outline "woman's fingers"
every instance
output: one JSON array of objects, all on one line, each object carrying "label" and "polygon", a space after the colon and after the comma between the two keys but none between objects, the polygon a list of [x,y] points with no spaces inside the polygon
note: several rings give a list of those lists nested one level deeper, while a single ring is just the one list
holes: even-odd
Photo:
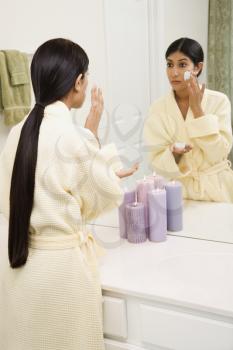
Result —
[{"label": "woman's fingers", "polygon": [[96,86],[93,86],[92,90],[91,88],[91,102],[92,106],[94,106],[96,102],[97,87]]},{"label": "woman's fingers", "polygon": [[137,171],[139,167],[139,163],[135,163],[132,167],[133,172],[136,172]]},{"label": "woman's fingers", "polygon": [[97,108],[101,110],[103,109],[104,100],[103,99],[102,91],[101,89],[96,87],[97,86],[94,86],[91,91],[91,104],[93,108]]},{"label": "woman's fingers", "polygon": [[173,153],[181,155],[188,152],[193,149],[192,145],[188,144],[185,144],[185,147],[181,149],[182,148],[176,148],[175,145],[174,143],[171,147],[172,154]]},{"label": "woman's fingers", "polygon": [[194,94],[193,85],[191,82],[191,76],[190,79],[186,81],[186,85],[188,90],[189,96],[192,96]]},{"label": "woman's fingers", "polygon": [[189,96],[189,106],[191,109],[193,113],[194,118],[196,118],[202,116],[204,113],[202,109],[202,105],[201,105],[204,92],[205,88],[205,87],[204,83],[200,88],[200,86],[198,82],[197,77],[192,74],[190,78],[187,82],[187,88]]},{"label": "woman's fingers", "polygon": [[193,147],[192,146],[192,145],[187,144],[185,147],[184,152],[185,153],[190,151],[190,149],[191,151]]},{"label": "woman's fingers", "polygon": [[196,94],[197,95],[202,97],[204,93],[205,88],[205,84],[202,84],[201,89],[197,79],[197,77],[193,75],[191,75],[190,80],[190,84],[192,89]]},{"label": "woman's fingers", "polygon": [[137,164],[136,162],[131,168],[127,169],[122,169],[116,172],[116,175],[120,178],[122,178],[127,177],[132,175],[138,170],[139,166],[138,162]]},{"label": "woman's fingers", "polygon": [[104,105],[104,101],[101,89],[96,87],[95,85],[91,90],[91,106],[90,111],[87,117],[86,124],[85,122],[85,127],[89,129],[96,135],[97,135],[99,125]]},{"label": "woman's fingers", "polygon": [[102,92],[101,88],[100,90],[99,88],[98,94],[98,98],[99,104],[101,108],[102,109],[103,109],[104,103]]}]

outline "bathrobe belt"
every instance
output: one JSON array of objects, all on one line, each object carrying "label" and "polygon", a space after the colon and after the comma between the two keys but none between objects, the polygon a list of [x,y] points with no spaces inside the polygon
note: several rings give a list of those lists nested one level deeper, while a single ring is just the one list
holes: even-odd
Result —
[{"label": "bathrobe belt", "polygon": [[[194,181],[194,191],[201,194],[201,197],[204,193],[205,189],[209,187],[209,181],[208,176],[217,174],[222,171],[227,170],[231,168],[231,163],[229,160],[225,160],[205,170],[199,171],[195,169],[190,170],[190,171],[183,176],[180,176],[181,179],[191,177]],[[220,197],[221,199],[221,193],[219,193]],[[219,190],[215,188],[215,191]]]},{"label": "bathrobe belt", "polygon": [[97,264],[97,258],[104,255],[105,251],[96,241],[94,237],[91,233],[86,233],[79,231],[75,234],[69,234],[61,236],[56,235],[55,237],[49,236],[45,236],[37,234],[30,234],[29,243],[29,247],[35,249],[56,250],[76,248],[79,248],[87,259],[89,263]]}]

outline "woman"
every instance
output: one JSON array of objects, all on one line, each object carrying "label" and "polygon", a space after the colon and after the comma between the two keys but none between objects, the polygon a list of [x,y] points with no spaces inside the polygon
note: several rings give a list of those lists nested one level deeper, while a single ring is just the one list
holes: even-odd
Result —
[{"label": "woman", "polygon": [[[148,117],[145,122],[144,135],[148,148],[152,168],[169,179],[177,179],[183,183],[184,198],[196,200],[202,200],[222,202],[233,202],[233,172],[230,167],[230,163],[227,159],[232,146],[231,107],[228,98],[222,93],[206,89],[204,84],[199,85],[197,78],[201,73],[203,67],[204,55],[200,44],[194,40],[187,38],[180,38],[172,43],[166,51],[167,69],[167,74],[172,90],[168,95],[159,99],[152,104]],[[181,143],[185,144],[183,149]]]},{"label": "woman", "polygon": [[31,75],[36,103],[29,115],[19,124],[11,130],[0,159],[0,210],[9,220],[8,260],[6,247],[1,246],[0,295],[0,349],[9,350],[104,350],[101,310],[101,291],[97,268],[96,257],[98,247],[92,235],[85,230],[85,223],[118,204],[121,199],[120,177],[131,175],[135,171],[137,166],[127,171],[119,170],[119,161],[113,145],[99,148],[98,137],[98,128],[103,107],[103,98],[100,90],[95,87],[92,91],[92,105],[84,128],[78,127],[73,123],[70,108],[80,108],[85,98],[87,83],[88,57],[80,46],[68,40],[62,39],[54,39],[46,42],[38,48],[32,60]]}]

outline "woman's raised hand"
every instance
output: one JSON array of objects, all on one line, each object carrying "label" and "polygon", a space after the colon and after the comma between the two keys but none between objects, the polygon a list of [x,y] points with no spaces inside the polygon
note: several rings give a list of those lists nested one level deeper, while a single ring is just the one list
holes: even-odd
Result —
[{"label": "woman's raised hand", "polygon": [[195,75],[192,73],[190,77],[186,82],[189,95],[189,105],[192,111],[195,118],[196,118],[200,117],[204,115],[204,113],[202,109],[201,104],[205,88],[205,84],[202,84],[201,89],[200,87],[197,79]]},{"label": "woman's raised hand", "polygon": [[102,114],[104,106],[104,102],[101,89],[94,86],[91,91],[91,108],[86,120],[85,127],[86,128],[90,129],[97,138],[98,138],[98,129]]}]

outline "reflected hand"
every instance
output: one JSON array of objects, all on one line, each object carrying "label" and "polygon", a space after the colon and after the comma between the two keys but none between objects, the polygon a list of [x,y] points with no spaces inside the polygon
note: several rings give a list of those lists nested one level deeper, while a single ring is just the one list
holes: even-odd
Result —
[{"label": "reflected hand", "polygon": [[185,153],[187,153],[193,149],[193,146],[189,144],[185,144],[185,147],[183,149],[179,148],[176,148],[174,143],[172,146],[171,144],[171,150],[173,154],[182,155]]},{"label": "reflected hand", "polygon": [[193,149],[192,145],[186,144],[185,143],[185,147],[183,149],[179,148],[176,148],[174,143],[170,148],[173,155],[175,159],[175,162],[178,164],[183,154],[187,153]]},{"label": "reflected hand", "polygon": [[135,163],[131,168],[127,169],[122,169],[116,172],[116,175],[120,178],[122,178],[127,177],[132,175],[137,171],[139,167],[139,163]]},{"label": "reflected hand", "polygon": [[200,87],[197,78],[192,73],[190,79],[186,81],[188,91],[189,95],[189,105],[192,111],[195,118],[197,118],[204,115],[204,113],[202,109],[201,104],[205,88],[205,84],[202,84],[201,89]]}]

